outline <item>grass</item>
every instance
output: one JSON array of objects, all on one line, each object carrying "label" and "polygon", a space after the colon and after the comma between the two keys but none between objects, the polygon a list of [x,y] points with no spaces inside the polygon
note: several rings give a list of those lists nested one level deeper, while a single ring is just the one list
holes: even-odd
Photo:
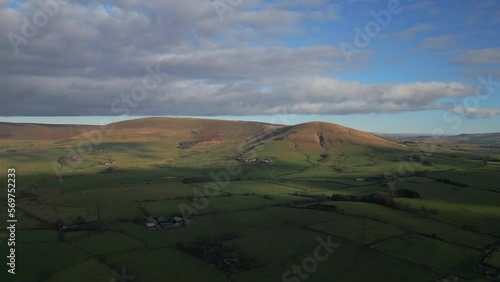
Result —
[{"label": "grass", "polygon": [[485,259],[485,263],[487,263],[496,267],[500,267],[500,251],[496,251],[487,258]]},{"label": "grass", "polygon": [[380,242],[372,247],[376,249],[414,263],[425,266],[441,274],[453,273],[465,277],[474,278],[478,276],[469,272],[468,267],[480,258],[481,252],[477,250],[452,245],[438,240],[426,238],[416,235],[406,235],[408,236],[394,238],[386,241]]},{"label": "grass", "polygon": [[489,167],[485,167],[480,169],[478,168],[457,171],[437,172],[428,172],[427,176],[434,179],[441,178],[447,178],[457,182],[465,183],[473,188],[486,189],[491,189],[500,192],[500,188],[498,185],[494,185],[494,183],[498,183],[500,180],[500,175],[493,170],[493,171],[486,169]]},{"label": "grass", "polygon": [[[117,183],[114,188],[103,188],[64,194],[54,195],[42,201],[44,203],[48,205],[59,206],[78,206],[102,203],[114,203],[159,200],[193,196],[192,186],[181,183],[165,183],[163,187],[143,184],[122,186],[121,184]],[[143,176],[140,180],[145,181],[149,178]]]},{"label": "grass", "polygon": [[404,232],[394,227],[389,225],[371,221],[366,219],[360,219],[340,214],[336,212],[295,208],[275,207],[262,210],[266,214],[272,216],[282,221],[287,224],[293,224],[301,226],[307,226],[308,229],[329,234],[362,244],[373,242],[386,238],[404,234]]},{"label": "grass", "polygon": [[[66,243],[50,242],[52,243],[42,243],[18,244],[16,247],[16,279],[23,279],[27,281],[39,281],[49,276],[53,273],[63,270],[75,264],[83,262],[87,258],[87,254]],[[5,276],[1,281],[9,281]],[[6,271],[1,274],[5,275]],[[2,253],[7,253],[6,251]]]},{"label": "grass", "polygon": [[251,211],[241,211],[221,214],[201,216],[193,219],[185,226],[181,228],[165,230],[149,230],[142,224],[124,223],[116,224],[109,227],[113,230],[124,233],[140,239],[145,242],[147,246],[152,248],[169,247],[173,247],[177,242],[186,243],[195,239],[201,236],[212,237],[225,232],[234,232],[242,236],[247,233],[258,232],[265,230],[285,229],[289,227],[278,220],[258,211],[249,210]]},{"label": "grass", "polygon": [[374,219],[412,231],[417,232],[424,235],[431,236],[435,235],[437,237],[452,243],[466,245],[475,248],[482,248],[497,241],[494,237],[477,233],[444,223],[438,222],[420,215],[411,213],[404,211],[395,210],[373,204],[365,203],[341,202],[331,202],[335,205],[344,210],[346,214],[350,214]]},{"label": "grass", "polygon": [[136,202],[134,203],[108,203],[110,204],[102,203],[95,207],[99,209],[99,219],[104,222],[114,222],[122,220],[129,220],[144,219],[144,214],[141,208],[141,204]]},{"label": "grass", "polygon": [[301,191],[300,189],[281,185],[264,182],[252,181],[232,181],[225,187],[221,188],[221,192],[222,191],[234,194],[241,194],[252,193],[268,195],[280,195],[296,193],[300,193]]},{"label": "grass", "polygon": [[334,281],[345,282],[370,281],[407,281],[411,282],[430,281],[435,281],[442,276],[423,266],[412,263],[405,260],[401,260],[396,257],[375,251],[371,249],[363,249],[357,256],[352,267],[348,271],[344,272],[342,276]]},{"label": "grass", "polygon": [[339,216],[332,221],[309,226],[312,229],[321,231],[362,244],[367,244],[374,243],[381,240],[405,234],[405,232],[399,229],[389,225],[371,221],[369,220],[352,218],[345,216]]},{"label": "grass", "polygon": [[71,277],[71,281],[79,282],[98,281],[102,280],[105,277],[113,278],[111,270],[105,265],[95,259],[91,259],[84,262],[70,267],[53,275],[46,280],[46,282],[67,282],[69,277]]},{"label": "grass", "polygon": [[[313,255],[319,239],[329,236],[341,245],[304,280],[352,282],[359,281],[437,281],[452,273],[470,280],[479,276],[469,272],[468,267],[480,259],[483,247],[500,242],[500,191],[498,187],[500,162],[490,162],[485,166],[470,156],[485,155],[500,158],[499,152],[478,146],[498,141],[496,137],[464,139],[463,143],[441,142],[433,154],[424,153],[420,138],[410,148],[369,134],[324,123],[310,123],[279,132],[275,138],[253,142],[256,136],[270,136],[271,129],[262,124],[225,122],[213,121],[170,119],[148,119],[121,123],[98,144],[78,155],[81,159],[66,166],[60,183],[52,165],[78,146],[78,139],[13,141],[0,139],[0,165],[16,166],[18,187],[17,212],[17,249],[19,276],[24,281],[106,281],[112,280],[111,267],[137,277],[133,281],[283,281],[283,273]],[[329,196],[334,193],[357,195],[387,189],[384,184],[356,179],[398,172],[402,163],[396,160],[415,152],[433,163],[427,166],[416,162],[404,162],[420,175],[403,178],[396,187],[418,191],[420,199],[396,198],[404,209],[396,210],[373,204],[349,202],[324,202],[341,208],[343,212],[325,211],[299,208],[293,203],[312,199],[300,195],[309,194]],[[235,233],[236,239],[219,242],[257,260],[258,266],[226,277],[212,265],[177,249],[176,243],[188,243],[202,236],[213,238],[228,232]],[[143,226],[146,216],[168,216],[181,213],[188,206],[196,210],[186,227],[166,230],[151,230]],[[59,219],[71,224],[78,216],[88,220],[100,220],[107,230],[103,232],[68,232],[63,235],[66,242],[61,242],[53,224]],[[234,160],[242,151],[258,144],[263,145],[246,152],[244,157],[273,158],[272,164],[240,163]],[[240,171],[231,175],[231,180],[217,188],[213,175],[220,177],[228,171],[228,165]],[[194,177],[212,177],[212,182],[185,184],[182,180]],[[469,185],[465,187],[437,182],[438,177]],[[498,251],[486,261],[498,265]],[[99,173],[111,166],[117,166],[116,173]],[[196,141],[188,148],[180,148],[178,143]],[[20,191],[32,193],[36,198],[21,197]],[[35,129],[45,134],[51,129],[42,126]],[[59,127],[55,135],[67,136]],[[206,185],[219,191],[203,190]],[[6,175],[0,175],[0,181],[6,182]]]},{"label": "grass", "polygon": [[411,208],[417,211],[421,211],[422,207],[428,210],[435,210],[438,212],[431,214],[427,213],[429,217],[450,224],[465,228],[490,234],[496,236],[500,235],[500,219],[498,207],[494,206],[471,204],[458,204],[447,202],[442,200],[422,199],[397,199],[398,202]]},{"label": "grass", "polygon": [[53,242],[57,242],[58,240],[58,236],[56,231],[44,230],[18,230],[17,232],[16,241],[20,243],[34,243]]},{"label": "grass", "polygon": [[144,247],[143,243],[133,237],[114,232],[105,232],[86,237],[75,242],[76,245],[85,250],[91,253],[98,255],[108,254],[129,251],[135,249],[139,249]]},{"label": "grass", "polygon": [[206,264],[205,262],[180,251],[173,249],[157,249],[159,250],[140,251],[138,252],[112,255],[108,256],[108,260],[121,268],[124,267],[128,275],[136,276],[134,281],[140,282],[143,281],[196,281],[202,276],[204,281],[213,282],[224,281],[224,277],[214,266]]}]

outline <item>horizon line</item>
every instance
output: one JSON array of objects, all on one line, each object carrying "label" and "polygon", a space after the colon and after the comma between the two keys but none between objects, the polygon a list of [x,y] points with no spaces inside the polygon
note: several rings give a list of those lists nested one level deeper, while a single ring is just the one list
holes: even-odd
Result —
[{"label": "horizon line", "polygon": [[[341,127],[345,125],[324,120],[313,120],[304,122],[290,123],[277,123],[270,121],[239,119],[235,118],[235,116],[159,116],[139,116],[129,115],[125,116],[120,116],[0,116],[0,123],[23,124],[56,125],[62,125],[103,126],[114,123],[149,118],[166,118],[189,119],[198,119],[215,120],[228,121],[251,122],[290,126],[313,122],[322,122],[341,125]],[[344,126],[359,130],[380,135],[385,135],[395,137],[399,135],[399,137],[409,136],[414,137],[420,136],[425,137],[432,136],[433,134],[429,132],[384,132],[365,130],[360,129],[350,126]],[[99,120],[101,122],[87,122],[77,123],[65,121],[14,121],[4,120],[7,119],[35,119],[37,118],[54,119],[69,118],[73,119],[84,118],[90,118]],[[491,134],[500,133],[500,131],[494,131],[490,132],[464,132],[453,134],[441,134],[441,136],[457,136],[465,134]],[[275,117],[281,115],[261,115],[258,117]],[[241,116],[244,117],[253,117],[251,116]]]}]

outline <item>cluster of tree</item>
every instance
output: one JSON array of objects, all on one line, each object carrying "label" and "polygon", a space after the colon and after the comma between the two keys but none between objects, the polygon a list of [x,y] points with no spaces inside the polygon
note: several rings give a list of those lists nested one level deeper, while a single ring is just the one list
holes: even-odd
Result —
[{"label": "cluster of tree", "polygon": [[328,195],[322,194],[318,194],[300,193],[296,193],[298,192],[292,194],[292,195],[305,198],[310,198],[319,201],[325,201],[329,200],[329,199]]},{"label": "cluster of tree", "polygon": [[420,162],[422,159],[423,158],[419,155],[415,154],[411,154],[407,156],[400,156],[394,159],[394,161],[411,161]]},{"label": "cluster of tree", "polygon": [[74,219],[72,223],[65,223],[63,220],[59,219],[56,221],[55,226],[57,229],[63,232],[78,231],[87,231],[102,232],[106,230],[106,227],[101,222],[97,221],[89,221],[87,222],[85,218],[79,216]]},{"label": "cluster of tree", "polygon": [[431,161],[429,160],[425,160],[421,162],[423,164],[421,165],[428,166],[432,166],[435,164]]},{"label": "cluster of tree", "polygon": [[258,196],[264,199],[270,200],[274,199],[274,197],[266,194],[267,195],[260,195]]},{"label": "cluster of tree", "polygon": [[438,214],[439,212],[439,210],[437,209],[427,208],[422,206],[420,210],[421,210],[421,211],[424,215],[433,214]]},{"label": "cluster of tree", "polygon": [[468,184],[459,182],[456,182],[446,178],[438,178],[437,181],[440,182],[448,184],[457,186],[462,187],[468,187]]},{"label": "cluster of tree", "polygon": [[477,230],[477,227],[475,225],[471,225],[465,224],[464,223],[463,228],[468,230],[475,231]]},{"label": "cluster of tree", "polygon": [[38,195],[34,193],[26,191],[27,190],[20,190],[18,193],[18,199],[24,198],[28,198],[31,201],[37,201],[38,197]]},{"label": "cluster of tree", "polygon": [[188,149],[192,147],[198,143],[201,142],[196,140],[194,141],[186,141],[180,142],[177,148],[182,149]]},{"label": "cluster of tree", "polygon": [[[183,179],[182,182],[186,184],[195,183],[209,182],[213,182],[215,180],[208,176],[195,176],[193,177],[188,177]],[[241,178],[236,177],[232,177],[231,180],[232,181],[241,181]]]},{"label": "cluster of tree", "polygon": [[176,247],[197,257],[217,266],[217,268],[226,273],[234,273],[253,268],[257,266],[256,260],[252,258],[242,255],[236,248],[227,246],[222,244],[221,241],[230,240],[239,238],[236,233],[225,233],[213,238],[201,237],[187,244],[177,243]]},{"label": "cluster of tree", "polygon": [[428,166],[432,166],[433,164],[433,162],[425,158],[425,155],[423,158],[421,155],[415,154],[411,154],[405,157],[399,157],[393,160],[396,161],[402,161],[417,162],[422,164],[423,165]]},{"label": "cluster of tree", "polygon": [[313,209],[318,210],[329,211],[344,212],[344,210],[334,205],[327,205],[320,203],[314,203],[304,206],[302,206],[302,208],[307,209]]},{"label": "cluster of tree", "polygon": [[481,148],[497,149],[500,149],[500,144],[495,144],[497,145],[484,145],[478,146]]},{"label": "cluster of tree", "polygon": [[115,172],[118,168],[115,166],[111,166],[105,169],[100,172],[102,174],[109,174]]},{"label": "cluster of tree", "polygon": [[399,197],[420,198],[420,194],[414,191],[406,189],[400,189],[393,192],[388,190],[372,193],[368,195],[358,195],[360,196],[353,195],[333,194],[331,198],[332,201],[344,201],[361,202],[372,203],[396,209],[402,209],[401,205],[394,201],[394,198]]},{"label": "cluster of tree", "polygon": [[421,198],[420,194],[417,192],[412,190],[406,189],[398,189],[394,191],[393,195],[397,198]]},{"label": "cluster of tree", "polygon": [[372,203],[392,208],[399,209],[400,205],[394,201],[391,193],[387,191],[382,191],[374,193],[367,195],[361,195],[359,196],[353,195],[333,194],[331,198],[332,201],[342,201],[361,202]]},{"label": "cluster of tree", "polygon": [[413,176],[424,176],[427,171],[405,171],[407,172],[397,173],[390,173],[382,174],[366,178],[367,181],[382,182],[382,183],[395,181],[401,178],[405,178]]},{"label": "cluster of tree", "polygon": [[64,156],[66,157],[61,157],[58,159],[58,163],[62,166],[69,166],[73,161],[77,161],[79,158],[75,156],[70,156],[72,157]]}]

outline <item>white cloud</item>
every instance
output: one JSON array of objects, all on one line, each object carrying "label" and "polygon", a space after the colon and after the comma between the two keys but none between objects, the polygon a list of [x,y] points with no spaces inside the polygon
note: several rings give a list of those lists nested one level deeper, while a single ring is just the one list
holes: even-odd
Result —
[{"label": "white cloud", "polygon": [[420,42],[419,46],[420,48],[429,49],[449,49],[454,47],[456,43],[456,41],[458,37],[455,35],[441,35],[439,36],[429,37],[425,38]]},{"label": "white cloud", "polygon": [[435,29],[433,25],[425,23],[418,23],[420,24],[416,24],[410,28],[394,33],[393,36],[397,37],[397,38],[406,40],[409,39],[413,38],[419,33]]},{"label": "white cloud", "polygon": [[451,109],[448,111],[458,114],[463,115],[468,118],[493,118],[500,115],[500,109],[495,109],[475,108],[453,108],[455,109]]},{"label": "white cloud", "polygon": [[487,49],[475,50],[469,51],[463,55],[460,59],[458,59],[455,63],[462,65],[470,66],[485,65],[496,65],[500,64],[500,48],[489,48]]}]

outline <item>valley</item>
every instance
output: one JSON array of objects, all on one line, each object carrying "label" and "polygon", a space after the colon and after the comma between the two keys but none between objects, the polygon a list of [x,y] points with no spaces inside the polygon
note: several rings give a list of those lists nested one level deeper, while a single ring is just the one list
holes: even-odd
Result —
[{"label": "valley", "polygon": [[[500,281],[498,258],[500,242],[500,134],[464,135],[435,138],[429,136],[396,138],[381,136],[330,123],[314,122],[290,126],[263,123],[179,118],[146,118],[97,126],[16,124],[0,123],[0,162],[2,169],[1,182],[7,183],[7,168],[16,169],[17,255],[17,281],[73,281],[108,281],[124,271],[136,281],[341,281]],[[151,228],[146,226],[148,217],[177,217],[186,222],[174,228]],[[81,230],[64,230],[62,226],[91,223],[98,227]],[[325,241],[336,247],[322,250],[325,260],[318,259],[317,250]],[[6,244],[2,244],[0,251],[7,254]],[[6,202],[6,193],[1,193],[2,204]]]}]

